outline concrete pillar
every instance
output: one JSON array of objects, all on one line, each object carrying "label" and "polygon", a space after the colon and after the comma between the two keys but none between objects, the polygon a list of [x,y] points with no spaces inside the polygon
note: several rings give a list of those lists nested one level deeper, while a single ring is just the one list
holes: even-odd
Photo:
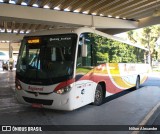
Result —
[{"label": "concrete pillar", "polygon": [[11,44],[11,42],[9,42],[9,66],[12,65],[13,66],[14,65],[13,54],[13,48]]}]

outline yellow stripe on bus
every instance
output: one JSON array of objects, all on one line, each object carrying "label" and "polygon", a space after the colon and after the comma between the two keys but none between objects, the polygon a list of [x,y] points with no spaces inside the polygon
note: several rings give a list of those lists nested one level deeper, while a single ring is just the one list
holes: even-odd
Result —
[{"label": "yellow stripe on bus", "polygon": [[129,83],[123,79],[122,78],[120,74],[120,72],[119,68],[118,63],[110,63],[109,65],[108,63],[109,71],[110,75],[114,81],[117,85],[123,88],[127,88],[125,89],[135,86],[135,85]]}]

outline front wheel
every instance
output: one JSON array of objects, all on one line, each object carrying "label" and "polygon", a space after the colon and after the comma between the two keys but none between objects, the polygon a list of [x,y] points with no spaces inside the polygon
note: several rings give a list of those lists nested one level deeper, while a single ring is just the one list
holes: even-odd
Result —
[{"label": "front wheel", "polygon": [[101,105],[102,104],[104,99],[104,95],[102,87],[100,84],[98,84],[96,89],[95,94],[94,103],[93,104],[97,106]]},{"label": "front wheel", "polygon": [[140,88],[140,78],[141,77],[137,76],[136,85],[136,90]]}]

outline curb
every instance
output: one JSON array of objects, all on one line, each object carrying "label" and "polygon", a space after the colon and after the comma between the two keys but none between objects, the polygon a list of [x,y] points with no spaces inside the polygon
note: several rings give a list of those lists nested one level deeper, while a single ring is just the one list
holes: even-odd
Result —
[{"label": "curb", "polygon": [[[160,113],[160,102],[154,107],[153,108],[146,116],[140,123],[140,124],[137,125],[139,126],[149,125],[153,125],[153,124],[155,120],[158,116]],[[130,134],[143,134],[148,133],[148,131],[134,131]]]}]

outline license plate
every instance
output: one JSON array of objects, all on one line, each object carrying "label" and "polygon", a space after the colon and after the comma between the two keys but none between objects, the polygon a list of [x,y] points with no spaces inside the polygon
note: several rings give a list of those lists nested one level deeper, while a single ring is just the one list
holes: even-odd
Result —
[{"label": "license plate", "polygon": [[32,107],[37,108],[42,108],[42,104],[38,104],[34,103],[33,102]]}]

